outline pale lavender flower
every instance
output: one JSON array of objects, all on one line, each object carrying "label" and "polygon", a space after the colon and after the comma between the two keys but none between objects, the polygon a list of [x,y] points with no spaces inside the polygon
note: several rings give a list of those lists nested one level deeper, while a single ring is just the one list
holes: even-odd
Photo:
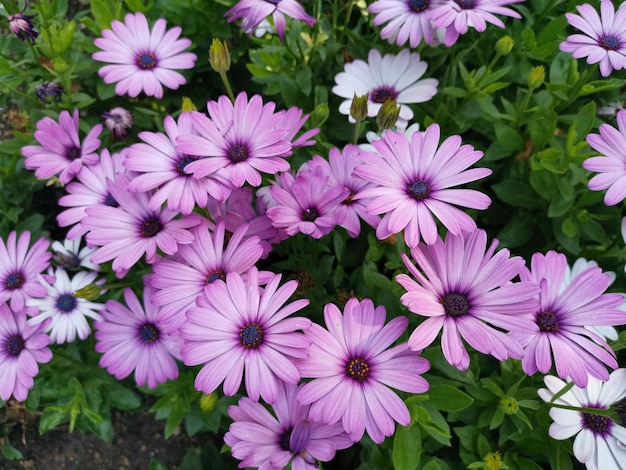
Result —
[{"label": "pale lavender flower", "polygon": [[211,296],[199,296],[197,306],[187,311],[187,320],[179,330],[185,344],[182,349],[184,364],[193,366],[204,364],[195,380],[195,388],[205,393],[211,393],[223,382],[224,395],[231,396],[238,392],[245,372],[245,389],[248,396],[255,401],[261,397],[270,405],[276,401],[281,381],[293,384],[299,383],[300,375],[292,360],[307,357],[310,340],[295,330],[305,330],[311,326],[311,320],[301,317],[287,317],[309,304],[307,299],[299,299],[284,305],[297,288],[297,281],[289,281],[279,288],[281,275],[274,275],[264,288],[260,288],[258,270],[252,267],[244,280],[238,273],[232,272],[227,275],[226,282],[217,280],[211,290]]},{"label": "pale lavender flower", "polygon": [[49,117],[44,117],[37,122],[37,129],[34,133],[34,137],[42,145],[30,145],[22,148],[22,153],[26,158],[24,164],[26,169],[35,170],[35,177],[43,179],[58,175],[60,183],[67,184],[83,169],[83,165],[95,165],[98,161],[98,156],[96,152],[101,143],[98,137],[103,129],[101,124],[94,125],[81,144],[78,132],[79,128],[79,115],[78,110],[74,110],[72,117],[67,110],[60,113],[58,123]]},{"label": "pale lavender flower", "polygon": [[28,395],[28,391],[34,386],[34,378],[39,372],[38,363],[48,363],[52,357],[52,353],[48,346],[50,342],[50,337],[42,332],[47,326],[46,322],[36,326],[28,326],[25,311],[14,312],[4,303],[0,303],[0,399],[7,401],[12,397],[21,402],[25,401]]},{"label": "pale lavender flower", "polygon": [[174,380],[178,377],[178,367],[175,359],[181,359],[180,350],[182,346],[182,339],[177,335],[170,335],[167,331],[167,324],[159,314],[160,308],[153,305],[151,301],[155,290],[146,284],[143,293],[143,306],[131,289],[125,288],[124,293],[125,305],[113,300],[108,300],[105,305],[105,309],[101,312],[102,320],[95,323],[96,351],[103,353],[99,364],[118,379],[122,379],[133,373],[137,385],[153,388],[169,379]]},{"label": "pale lavender flower", "polygon": [[310,28],[316,23],[316,19],[307,14],[299,2],[295,0],[240,0],[238,4],[225,13],[229,23],[242,17],[242,30],[248,34],[252,34],[255,30],[268,16],[272,15],[274,26],[281,40],[283,39],[286,24],[285,15],[297,20],[305,22]]},{"label": "pale lavender flower", "polygon": [[115,92],[119,95],[127,94],[131,97],[137,97],[142,90],[148,97],[163,98],[163,86],[175,90],[186,83],[185,77],[172,69],[192,69],[198,56],[189,52],[181,52],[191,45],[190,39],[179,39],[181,28],[177,26],[166,31],[166,21],[162,18],[158,19],[151,30],[145,15],[139,13],[127,14],[123,23],[115,19],[111,24],[111,29],[102,30],[102,37],[94,40],[94,44],[102,50],[92,54],[93,59],[111,64],[101,67],[98,73],[105,83],[117,83]]},{"label": "pale lavender flower", "polygon": [[22,41],[30,40],[33,45],[35,41],[39,33],[34,28],[34,22],[31,20],[37,15],[24,15],[27,5],[25,4],[23,9],[21,12],[8,16],[7,19],[11,31]]},{"label": "pale lavender flower", "polygon": [[82,238],[73,240],[65,239],[62,244],[60,241],[54,241],[51,246],[52,251],[54,251],[53,258],[57,266],[67,269],[74,269],[82,267],[94,271],[100,271],[100,265],[92,263],[90,258],[97,248],[85,246],[81,248]]},{"label": "pale lavender flower", "polygon": [[396,317],[385,325],[386,313],[384,306],[375,307],[370,298],[362,301],[352,298],[346,303],[343,315],[335,304],[327,304],[324,309],[324,318],[328,331],[315,323],[304,333],[312,341],[308,356],[296,362],[302,377],[315,379],[302,385],[298,394],[298,403],[311,405],[309,415],[312,421],[322,421],[330,425],[341,421],[344,428],[354,442],[358,442],[366,431],[373,442],[380,443],[395,432],[395,421],[407,427],[412,419],[405,404],[391,388],[413,393],[422,393],[428,391],[429,383],[419,375],[429,370],[429,362],[410,350],[406,343],[389,348],[402,335],[408,324],[407,317]]},{"label": "pale lavender flower", "polygon": [[583,4],[576,7],[581,16],[571,13],[566,13],[567,22],[585,34],[570,35],[559,47],[561,51],[572,53],[573,57],[577,59],[587,57],[587,64],[599,63],[600,71],[603,77],[609,76],[613,70],[619,70],[626,67],[626,30],[624,26],[626,21],[626,4],[621,3],[616,12],[612,0],[600,0],[600,14],[588,3]]},{"label": "pale lavender flower", "polygon": [[368,6],[369,12],[376,14],[372,25],[377,26],[387,23],[380,33],[381,38],[402,47],[408,41],[411,48],[416,48],[423,39],[426,44],[432,45],[436,42],[435,29],[429,16],[433,9],[442,4],[444,0],[378,0]]},{"label": "pale lavender flower", "polygon": [[134,118],[131,112],[121,107],[116,107],[107,112],[103,113],[102,117],[104,120],[105,125],[110,133],[121,140],[125,140],[128,136],[134,124]]},{"label": "pale lavender flower", "polygon": [[523,353],[522,346],[504,331],[538,331],[537,325],[526,316],[538,308],[538,287],[530,282],[511,282],[523,269],[525,262],[521,257],[510,257],[509,250],[503,249],[495,253],[498,242],[495,238],[487,248],[487,236],[484,230],[477,230],[470,234],[447,234],[445,242],[439,237],[434,244],[428,246],[421,244],[411,250],[411,255],[417,266],[403,253],[403,260],[414,279],[405,274],[397,275],[396,279],[407,291],[399,300],[413,313],[428,317],[412,333],[408,342],[410,349],[421,350],[432,344],[442,329],[441,345],[444,356],[449,363],[463,371],[469,367],[470,358],[461,338],[480,353],[492,355],[502,362],[508,358],[522,359]]},{"label": "pale lavender flower", "polygon": [[462,231],[471,232],[476,230],[476,223],[470,216],[451,204],[477,209],[486,209],[491,203],[490,198],[477,190],[449,188],[477,180],[492,174],[491,170],[486,168],[467,169],[482,157],[483,153],[475,150],[471,145],[461,145],[461,136],[453,135],[439,145],[440,130],[438,125],[432,124],[423,132],[415,132],[409,140],[404,134],[386,131],[381,139],[371,142],[379,154],[361,153],[360,157],[365,163],[355,168],[355,175],[378,185],[374,188],[362,190],[356,198],[374,198],[367,211],[374,214],[386,213],[377,228],[376,234],[379,239],[384,239],[403,230],[406,243],[411,248],[416,247],[422,238],[428,244],[434,244],[438,238],[436,218],[453,234],[460,235]]}]

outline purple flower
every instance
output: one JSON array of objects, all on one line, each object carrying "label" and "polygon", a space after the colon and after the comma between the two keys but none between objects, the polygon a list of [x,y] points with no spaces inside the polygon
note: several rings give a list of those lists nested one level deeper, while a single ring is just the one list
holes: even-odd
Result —
[{"label": "purple flower", "polygon": [[41,276],[40,281],[47,291],[47,297],[27,300],[27,306],[38,308],[38,313],[28,320],[28,325],[39,325],[51,318],[51,322],[47,324],[45,331],[50,334],[51,341],[59,344],[73,342],[77,335],[82,340],[86,339],[92,331],[85,317],[100,321],[101,317],[97,310],[104,309],[104,305],[92,302],[76,295],[78,290],[96,284],[97,273],[77,272],[71,280],[66,271],[60,267],[55,270],[49,269],[49,280]]},{"label": "purple flower", "polygon": [[246,181],[253,186],[259,186],[262,180],[260,172],[271,174],[290,169],[289,163],[283,158],[291,154],[292,145],[287,139],[292,129],[278,126],[283,120],[283,113],[274,113],[275,105],[272,101],[264,105],[261,96],[255,94],[249,101],[244,91],[237,96],[234,106],[226,96],[221,96],[217,102],[211,100],[207,105],[210,118],[198,113],[193,113],[192,118],[195,129],[199,135],[178,135],[176,150],[184,154],[208,157],[189,163],[185,168],[185,172],[193,174],[194,178],[203,178],[214,173],[226,180],[235,188],[241,188]]},{"label": "purple flower", "polygon": [[45,363],[51,360],[53,354],[48,347],[51,338],[41,331],[47,327],[46,323],[35,326],[27,325],[26,313],[22,311],[15,313],[3,302],[0,306],[0,399],[8,401],[12,394],[20,403],[26,400],[29,390],[34,384],[33,378],[39,373],[38,363]]},{"label": "purple flower", "polygon": [[38,32],[34,30],[34,22],[31,20],[37,15],[24,15],[26,8],[26,4],[22,12],[11,15],[7,17],[11,31],[22,41],[30,40],[33,45],[38,35]]},{"label": "purple flower", "polygon": [[603,155],[588,158],[583,163],[583,167],[588,170],[601,173],[592,177],[588,184],[589,189],[596,190],[608,189],[604,198],[605,204],[609,206],[616,205],[626,198],[626,156],[623,151],[626,146],[626,109],[617,113],[617,120],[618,130],[608,124],[601,124],[599,128],[600,134],[589,134],[586,139],[589,145]]},{"label": "purple flower", "polygon": [[343,427],[354,442],[359,441],[366,430],[373,442],[380,443],[394,432],[394,420],[407,427],[410,423],[409,411],[403,401],[389,387],[412,393],[423,393],[429,389],[428,382],[419,375],[429,369],[429,363],[415,352],[410,351],[406,343],[389,348],[402,334],[408,325],[408,318],[396,317],[385,326],[386,314],[384,306],[375,307],[370,299],[358,300],[352,297],[345,306],[343,315],[335,304],[327,304],[324,309],[324,318],[328,331],[315,323],[304,333],[312,341],[308,357],[296,362],[301,375],[315,379],[301,386],[298,396],[298,403],[311,405],[309,415],[311,420],[333,424],[341,420]]},{"label": "purple flower", "polygon": [[238,4],[225,13],[228,18],[229,23],[242,17],[242,30],[248,34],[252,34],[262,21],[270,15],[272,15],[275,29],[282,41],[286,25],[285,15],[297,20],[304,21],[309,27],[313,27],[316,21],[313,17],[309,16],[302,7],[296,0],[240,0]]},{"label": "purple flower", "polygon": [[66,184],[76,175],[80,172],[84,165],[95,165],[98,161],[98,156],[96,152],[100,145],[99,135],[102,129],[102,125],[98,124],[93,127],[81,144],[78,133],[79,123],[79,117],[78,110],[74,110],[73,117],[66,110],[60,113],[58,123],[49,117],[44,117],[37,122],[37,129],[34,133],[34,137],[42,145],[30,145],[22,148],[22,153],[26,158],[24,165],[28,170],[35,170],[35,176],[39,178],[48,178],[60,174],[59,179],[61,183]]},{"label": "purple flower", "polygon": [[101,67],[98,73],[105,83],[117,83],[115,92],[119,95],[127,94],[131,97],[137,97],[142,90],[148,97],[163,98],[163,86],[175,90],[186,83],[185,77],[172,69],[189,69],[193,67],[197,57],[194,53],[181,52],[192,44],[189,39],[179,39],[181,28],[175,27],[166,31],[166,22],[163,18],[156,20],[152,31],[145,16],[141,13],[126,14],[125,23],[115,20],[111,23],[112,30],[102,30],[102,38],[95,39],[94,44],[102,50],[92,54],[93,59],[111,64]]},{"label": "purple flower", "polygon": [[28,231],[22,233],[18,241],[16,232],[12,231],[9,235],[5,246],[4,240],[0,239],[0,303],[10,302],[11,309],[15,312],[23,311],[27,299],[34,297],[45,297],[48,290],[40,284],[38,276],[48,268],[51,255],[47,250],[49,246],[49,241],[43,238],[38,239],[29,250],[31,235]]},{"label": "purple flower", "polygon": [[119,380],[128,376],[134,371],[135,380],[138,385],[153,388],[169,379],[173,380],[178,377],[178,367],[175,359],[181,359],[180,352],[183,340],[177,335],[167,334],[167,326],[159,314],[159,308],[152,305],[151,300],[155,291],[147,284],[143,292],[143,307],[132,290],[127,287],[124,291],[124,298],[126,306],[114,300],[108,300],[102,313],[102,320],[95,323],[96,351],[103,353],[100,363],[101,367],[105,368]]},{"label": "purple flower", "polygon": [[195,178],[184,170],[189,164],[200,159],[200,157],[179,152],[175,149],[176,139],[179,135],[191,135],[193,130],[191,113],[183,112],[178,119],[178,124],[172,117],[167,116],[164,121],[165,134],[152,132],[142,132],[138,135],[145,143],[134,144],[130,147],[124,162],[125,167],[139,173],[129,184],[129,191],[147,191],[157,190],[151,195],[149,208],[157,211],[167,200],[167,207],[174,212],[181,212],[186,215],[190,214],[196,206],[203,208],[207,206],[209,194],[218,200],[222,201],[227,197],[230,190],[210,176],[205,178]]},{"label": "purple flower", "polygon": [[363,153],[359,156],[366,163],[356,167],[354,174],[378,185],[378,187],[362,191],[357,198],[374,197],[367,210],[374,214],[386,213],[376,231],[378,239],[384,239],[403,230],[406,243],[411,248],[417,247],[421,237],[428,244],[433,244],[438,240],[437,227],[433,214],[452,234],[460,235],[463,230],[469,232],[476,230],[476,224],[470,216],[451,204],[477,209],[485,209],[492,203],[489,197],[478,191],[467,189],[448,189],[455,186],[484,178],[492,173],[490,169],[482,168],[466,169],[481,158],[483,153],[468,145],[461,145],[461,136],[453,135],[439,145],[440,130],[438,124],[432,124],[423,132],[415,132],[409,140],[404,134],[386,131],[381,140],[371,142],[379,154]]},{"label": "purple flower", "polygon": [[38,98],[41,102],[45,104],[49,102],[48,97],[55,101],[59,102],[63,90],[61,86],[57,84],[48,81],[44,81],[36,87],[35,92]]},{"label": "purple flower", "polygon": [[336,450],[344,449],[352,446],[352,440],[348,437],[340,423],[329,425],[319,422],[314,422],[309,419],[309,405],[299,405],[296,399],[298,388],[295,384],[280,383],[277,388],[277,397],[272,407],[273,415],[261,404],[246,397],[240,399],[237,406],[230,406],[228,410],[230,416],[234,420],[224,438],[225,443],[230,446],[233,457],[242,460],[239,467],[256,467],[268,470],[278,470],[284,468],[291,462],[291,468],[303,470],[318,470],[317,460],[328,462],[334,457]]},{"label": "purple flower", "polygon": [[570,35],[559,47],[561,51],[572,53],[573,57],[577,59],[587,57],[587,64],[600,63],[600,72],[605,78],[614,70],[618,70],[626,67],[626,30],[624,26],[626,19],[626,4],[621,3],[616,13],[612,0],[601,0],[600,7],[600,14],[589,4],[578,5],[577,9],[581,16],[566,12],[567,22],[585,34],[578,34]]},{"label": "purple flower", "polygon": [[507,248],[495,253],[498,242],[495,238],[487,249],[487,234],[482,230],[477,230],[471,234],[447,235],[444,243],[440,238],[430,246],[420,245],[411,250],[412,257],[417,264],[417,268],[404,253],[403,260],[415,280],[404,274],[396,275],[396,280],[408,291],[399,299],[410,311],[428,318],[415,329],[407,342],[412,350],[422,350],[431,344],[443,328],[441,343],[444,356],[449,363],[461,370],[468,369],[470,358],[461,338],[480,353],[492,355],[502,362],[509,357],[520,359],[523,355],[522,347],[502,330],[535,332],[538,328],[527,315],[538,307],[538,287],[528,282],[510,283],[523,269],[525,262],[521,257],[511,257]]},{"label": "purple flower", "polygon": [[570,379],[580,387],[586,387],[589,375],[605,381],[609,375],[604,364],[613,368],[619,367],[613,350],[603,339],[585,328],[587,326],[601,326],[622,325],[626,323],[626,312],[617,308],[625,302],[622,294],[606,294],[605,291],[610,283],[610,277],[602,272],[599,267],[591,267],[581,272],[568,283],[563,283],[568,267],[565,255],[550,251],[545,255],[536,252],[531,259],[531,269],[524,268],[520,274],[521,280],[532,282],[540,287],[540,307],[529,316],[538,325],[538,330],[520,330],[511,332],[512,337],[521,343],[525,350],[522,367],[526,375],[532,375],[538,371],[545,374],[550,370],[554,359],[557,375],[564,379]]},{"label": "purple flower", "polygon": [[373,21],[375,27],[387,23],[381,32],[381,38],[402,47],[408,40],[411,48],[417,48],[423,37],[425,44],[434,45],[436,40],[434,27],[429,17],[430,13],[438,6],[442,4],[444,0],[377,0],[368,7],[369,11],[376,15]]},{"label": "purple flower", "polygon": [[243,240],[248,230],[248,225],[242,225],[233,232],[228,240],[225,237],[225,222],[219,222],[212,234],[205,222],[194,228],[192,232],[194,239],[193,243],[181,246],[175,258],[160,259],[152,266],[154,274],[150,278],[150,283],[159,290],[152,297],[152,303],[163,307],[160,314],[163,320],[170,323],[169,331],[176,331],[186,319],[185,314],[188,309],[195,306],[197,298],[204,292],[209,293],[217,279],[226,280],[228,273],[233,272],[243,275],[259,260],[263,251],[258,239],[254,237]]},{"label": "purple flower", "polygon": [[108,191],[119,206],[96,205],[86,209],[87,216],[81,222],[89,231],[86,238],[88,244],[100,247],[91,258],[92,262],[97,263],[113,260],[112,267],[118,277],[124,277],[130,268],[145,254],[147,263],[151,264],[156,260],[157,248],[172,256],[178,251],[179,245],[193,243],[193,235],[187,229],[198,224],[201,219],[190,215],[175,220],[176,213],[166,208],[159,211],[149,209],[149,194],[128,192],[128,180],[126,176],[118,173],[115,182],[108,180]]},{"label": "purple flower", "polygon": [[459,35],[466,34],[469,27],[473,27],[479,32],[484,32],[488,22],[504,29],[504,24],[495,14],[503,15],[519,19],[521,19],[519,13],[503,6],[515,3],[523,2],[525,0],[447,0],[444,4],[434,9],[430,15],[430,19],[433,20],[435,28],[446,28],[445,43],[447,47],[452,46],[457,40]]},{"label": "purple flower", "polygon": [[234,395],[239,389],[245,371],[245,389],[249,397],[256,401],[260,396],[268,403],[273,404],[277,398],[280,380],[296,385],[300,379],[300,375],[292,359],[307,357],[310,340],[295,330],[306,330],[311,324],[310,319],[299,317],[285,318],[308,305],[309,301],[305,299],[296,300],[289,304],[283,305],[297,289],[297,281],[290,281],[278,288],[281,275],[274,275],[264,288],[260,288],[258,270],[253,266],[244,280],[238,273],[232,272],[227,275],[226,282],[219,280],[212,287],[210,296],[199,296],[197,306],[187,311],[187,320],[179,330],[185,344],[181,352],[186,365],[204,364],[195,381],[195,388],[207,394],[212,392],[223,382],[224,393],[228,396]]},{"label": "purple flower", "polygon": [[134,124],[134,119],[132,113],[125,109],[120,107],[116,107],[107,112],[102,115],[105,125],[110,133],[121,140],[125,140],[128,136]]}]

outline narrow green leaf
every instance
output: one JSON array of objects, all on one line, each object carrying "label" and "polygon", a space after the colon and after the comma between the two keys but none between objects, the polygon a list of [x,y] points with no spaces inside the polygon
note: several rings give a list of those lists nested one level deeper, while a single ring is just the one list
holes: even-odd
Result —
[{"label": "narrow green leaf", "polygon": [[430,403],[436,408],[443,411],[452,412],[460,411],[468,407],[473,403],[474,399],[459,389],[449,385],[432,385],[428,393],[430,399]]},{"label": "narrow green leaf", "polygon": [[393,462],[395,470],[415,470],[419,463],[422,451],[421,434],[418,426],[413,425],[408,427],[398,426],[394,435],[393,452]]}]

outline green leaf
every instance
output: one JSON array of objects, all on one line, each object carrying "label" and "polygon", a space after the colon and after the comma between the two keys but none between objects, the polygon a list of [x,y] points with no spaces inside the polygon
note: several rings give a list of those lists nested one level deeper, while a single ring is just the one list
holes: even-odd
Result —
[{"label": "green leaf", "polygon": [[572,201],[564,199],[561,194],[556,194],[550,203],[548,211],[548,217],[552,218],[561,216],[568,212],[572,205]]},{"label": "green leaf", "polygon": [[492,186],[493,191],[495,192],[499,199],[506,203],[516,207],[524,207],[531,208],[539,206],[539,201],[537,195],[528,184],[516,179],[506,179]]},{"label": "green leaf", "polygon": [[564,235],[570,238],[575,237],[578,232],[578,221],[574,215],[571,215],[562,222],[561,227],[562,231]]},{"label": "green leaf", "polygon": [[141,407],[141,399],[136,393],[120,385],[116,384],[110,387],[106,394],[106,396],[112,406],[124,410],[132,410]]},{"label": "green leaf", "polygon": [[602,244],[607,241],[607,235],[604,229],[601,224],[596,221],[592,219],[588,219],[579,223],[581,233],[586,237],[595,242]]},{"label": "green leaf", "polygon": [[149,466],[149,470],[168,470],[167,466],[159,461],[155,459],[151,459]]},{"label": "green leaf", "polygon": [[459,98],[464,98],[468,96],[469,94],[467,91],[461,88],[455,87],[445,87],[441,90],[444,95],[448,95]]},{"label": "green leaf", "polygon": [[96,23],[100,29],[109,29],[112,22],[115,18],[113,13],[108,7],[106,2],[102,0],[91,0],[91,13],[95,19]]},{"label": "green leaf", "polygon": [[439,464],[437,460],[430,460],[420,469],[423,470],[442,470],[442,468]]},{"label": "green leaf", "polygon": [[393,447],[393,462],[395,470],[415,470],[419,463],[422,451],[421,434],[418,426],[413,425],[408,427],[398,426],[395,432]]},{"label": "green leaf", "polygon": [[576,152],[573,149],[574,145],[586,138],[593,126],[596,114],[596,106],[594,101],[590,101],[582,107],[576,116],[572,124],[568,130],[566,138],[566,148],[569,155],[575,155]]},{"label": "green leaf", "polygon": [[504,148],[510,151],[515,151],[522,150],[524,146],[523,140],[521,136],[517,130],[503,124],[497,123],[494,126],[496,139],[502,146]]},{"label": "green leaf", "polygon": [[541,147],[547,144],[554,135],[557,127],[557,115],[553,110],[545,107],[540,107],[537,112],[532,115],[532,119],[528,124],[528,128],[531,138],[534,142],[536,147]]},{"label": "green leaf", "polygon": [[428,393],[430,403],[436,408],[443,411],[452,412],[460,411],[470,406],[474,402],[473,398],[457,388],[449,385],[432,385]]},{"label": "green leaf", "polygon": [[70,414],[67,411],[58,409],[54,410],[50,410],[51,406],[43,413],[40,419],[39,426],[39,433],[42,434],[53,428],[66,421]]},{"label": "green leaf", "polygon": [[491,421],[490,419],[489,428],[491,430],[497,428],[501,425],[504,418],[504,411],[499,405],[498,407],[493,414]]},{"label": "green leaf", "polygon": [[8,441],[5,441],[3,446],[2,447],[2,453],[5,458],[9,460],[18,460],[23,458],[23,454],[16,448],[11,445]]}]

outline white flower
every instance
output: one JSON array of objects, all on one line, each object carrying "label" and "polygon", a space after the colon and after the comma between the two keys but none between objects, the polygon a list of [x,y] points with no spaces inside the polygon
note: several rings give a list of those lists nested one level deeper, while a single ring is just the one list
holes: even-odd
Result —
[{"label": "white flower", "polygon": [[[368,62],[359,59],[345,65],[344,71],[336,75],[335,80],[337,84],[332,90],[336,95],[345,98],[339,108],[339,112],[349,116],[350,106],[355,92],[357,96],[368,95],[368,117],[375,117],[385,101],[394,100],[400,107],[400,113],[397,126],[404,129],[408,121],[413,118],[413,111],[405,104],[412,103],[420,103],[430,100],[437,92],[438,80],[431,78],[420,80],[427,68],[427,62],[421,61],[418,53],[411,53],[406,48],[397,55],[386,54],[383,58],[375,48],[369,51]],[[354,121],[350,116],[350,123]]]},{"label": "white flower", "polygon": [[37,325],[49,318],[53,319],[45,330],[50,334],[51,341],[60,344],[74,341],[77,335],[82,340],[88,337],[91,331],[86,316],[95,320],[102,320],[101,315],[96,311],[104,309],[104,305],[95,303],[83,298],[76,296],[76,292],[80,289],[96,283],[97,273],[79,272],[71,280],[64,269],[59,268],[55,271],[49,270],[49,275],[53,276],[52,280],[48,282],[44,276],[40,276],[40,281],[48,290],[48,297],[27,300],[26,305],[30,307],[38,307],[39,313],[28,320],[28,325]]},{"label": "white flower", "polygon": [[[373,141],[382,139],[382,134],[377,133],[369,130],[366,134],[367,144],[360,144],[359,147],[361,151],[373,153],[379,153],[372,144]],[[419,131],[419,123],[415,123],[404,129],[400,129],[397,127],[392,130],[395,132],[400,132],[404,134],[410,142],[412,136],[415,132]]]},{"label": "white flower", "polygon": [[90,260],[91,256],[97,249],[97,247],[90,248],[86,247],[81,248],[81,238],[73,240],[66,239],[63,243],[56,241],[52,243],[51,248],[55,253],[52,258],[57,262],[58,266],[68,269],[81,267],[94,271],[100,271],[100,266],[91,262]]},{"label": "white flower", "polygon": [[[623,464],[626,460],[626,428],[606,416],[590,413],[553,407],[550,411],[550,415],[554,422],[549,429],[549,434],[552,438],[560,440],[569,438],[577,434],[573,446],[573,451],[576,458],[587,466],[588,470],[618,470],[624,468]],[[611,373],[607,381],[603,382],[590,376],[587,388],[573,387],[553,403],[580,408],[607,409],[626,397],[626,369],[617,369]],[[545,376],[544,381],[548,389],[539,389],[538,394],[545,402],[550,402],[556,393],[563,389],[567,384],[559,378],[552,376]]]}]

